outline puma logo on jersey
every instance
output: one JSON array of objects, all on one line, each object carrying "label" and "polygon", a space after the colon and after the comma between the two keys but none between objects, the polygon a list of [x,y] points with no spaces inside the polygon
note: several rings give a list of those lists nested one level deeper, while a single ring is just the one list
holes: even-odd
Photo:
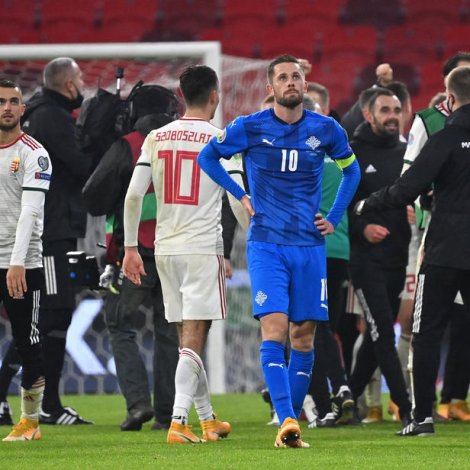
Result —
[{"label": "puma logo on jersey", "polygon": [[373,173],[377,172],[377,169],[371,164],[370,164],[366,167],[365,172],[366,173]]},{"label": "puma logo on jersey", "polygon": [[310,136],[305,143],[308,146],[313,150],[314,150],[319,147],[319,146],[321,143],[321,141],[314,136]]},{"label": "puma logo on jersey", "polygon": [[266,300],[267,299],[267,295],[263,292],[262,291],[258,291],[256,297],[255,296],[255,301],[258,305],[262,306]]},{"label": "puma logo on jersey", "polygon": [[470,142],[461,142],[462,148],[469,148],[470,150]]},{"label": "puma logo on jersey", "polygon": [[268,367],[281,367],[279,368],[283,369],[283,364],[281,363],[272,363],[272,362],[268,364]]},{"label": "puma logo on jersey", "polygon": [[267,144],[272,146],[275,140],[274,138],[272,141],[270,141],[267,139],[263,138],[262,141],[263,143],[267,143]]}]

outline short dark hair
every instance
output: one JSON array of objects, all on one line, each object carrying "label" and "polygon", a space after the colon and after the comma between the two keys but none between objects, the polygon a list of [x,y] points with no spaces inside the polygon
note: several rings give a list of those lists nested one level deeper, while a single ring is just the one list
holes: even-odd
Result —
[{"label": "short dark hair", "polygon": [[283,54],[273,59],[268,66],[267,71],[267,77],[268,83],[272,84],[272,80],[274,75],[274,67],[279,64],[284,63],[293,63],[298,64],[303,74],[303,70],[298,59],[295,57],[291,55],[287,54]]},{"label": "short dark hair", "polygon": [[193,65],[186,68],[181,74],[179,78],[181,91],[186,103],[191,106],[202,106],[208,103],[211,91],[218,89],[219,84],[216,72],[210,67],[203,65]]},{"label": "short dark hair", "polygon": [[316,112],[316,105],[320,106],[313,98],[306,94],[304,94],[303,99],[303,105],[304,109]]},{"label": "short dark hair", "polygon": [[389,96],[396,97],[395,93],[391,90],[387,89],[388,88],[377,87],[375,93],[371,96],[367,106],[369,111],[372,111],[376,101],[379,96]]},{"label": "short dark hair", "polygon": [[455,94],[456,98],[463,104],[470,104],[470,66],[460,66],[451,71],[447,79],[447,90],[451,93]]},{"label": "short dark hair", "polygon": [[385,88],[377,87],[371,87],[362,91],[359,96],[358,101],[360,109],[368,108],[370,100],[377,92],[379,89],[383,89]]},{"label": "short dark hair", "polygon": [[393,81],[388,83],[385,87],[386,88],[390,90],[395,94],[402,104],[409,101],[410,99],[410,94],[406,85],[406,84],[400,81]]},{"label": "short dark hair", "polygon": [[329,90],[323,85],[317,82],[309,82],[307,86],[307,93],[312,91],[317,93],[321,98],[322,103],[319,103],[322,108],[325,106],[329,106],[330,97],[329,94]]},{"label": "short dark hair", "polygon": [[460,51],[455,54],[449,58],[447,60],[443,65],[442,69],[442,73],[443,77],[445,77],[453,70],[457,67],[459,62],[461,61],[465,61],[470,62],[470,52],[462,51]]},{"label": "short dark hair", "polygon": [[7,79],[0,79],[0,88],[19,88],[19,87],[16,83],[11,80]]}]

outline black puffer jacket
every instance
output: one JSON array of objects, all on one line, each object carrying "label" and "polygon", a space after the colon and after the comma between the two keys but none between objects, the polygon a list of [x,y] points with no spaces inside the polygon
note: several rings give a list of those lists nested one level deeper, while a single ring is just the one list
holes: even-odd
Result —
[{"label": "black puffer jacket", "polygon": [[46,196],[43,239],[46,243],[50,241],[84,237],[86,229],[86,212],[81,199],[81,190],[90,172],[92,162],[90,157],[79,150],[75,137],[75,123],[72,116],[73,106],[69,99],[57,92],[45,88],[40,92],[36,94],[28,101],[22,125],[23,130],[41,143],[49,153],[53,169],[49,192]]},{"label": "black puffer jacket", "polygon": [[[363,122],[357,129],[350,143],[354,151],[361,168],[361,181],[355,196],[350,206],[349,215],[349,224],[351,248],[351,264],[361,264],[365,257],[378,263],[383,267],[402,267],[407,265],[408,257],[408,247],[411,235],[410,227],[407,220],[406,207],[402,207],[368,212],[366,215],[357,216],[352,209],[357,201],[367,198],[370,194],[393,183],[400,175],[403,163],[403,157],[407,144],[399,140],[399,136],[379,136],[373,132],[369,123]],[[381,243],[370,243],[363,234],[364,228],[369,224],[376,224],[386,227],[390,233]]]},{"label": "black puffer jacket", "polygon": [[445,267],[469,270],[470,266],[470,104],[466,104],[450,115],[447,119],[445,128],[431,136],[410,168],[395,184],[372,195],[365,203],[362,210],[366,216],[371,211],[383,210],[390,207],[399,207],[411,203],[420,194],[434,185],[434,198],[431,221],[425,241],[425,254],[424,263]]}]

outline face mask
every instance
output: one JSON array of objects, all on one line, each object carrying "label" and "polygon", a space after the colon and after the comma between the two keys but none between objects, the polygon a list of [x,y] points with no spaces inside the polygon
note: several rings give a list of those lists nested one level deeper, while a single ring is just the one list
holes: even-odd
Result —
[{"label": "face mask", "polygon": [[77,96],[74,98],[70,100],[72,105],[73,105],[73,109],[81,108],[79,107],[82,105],[84,98],[84,97],[76,86],[77,85],[73,84],[76,90]]}]

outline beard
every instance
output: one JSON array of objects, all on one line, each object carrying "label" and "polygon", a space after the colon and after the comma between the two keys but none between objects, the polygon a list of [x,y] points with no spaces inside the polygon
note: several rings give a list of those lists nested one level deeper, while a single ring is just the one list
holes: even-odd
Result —
[{"label": "beard", "polygon": [[[376,133],[383,136],[392,136],[399,135],[400,131],[399,126],[399,121],[396,119],[389,119],[383,122],[384,123],[379,123],[377,119],[375,119]],[[397,128],[393,128],[391,129],[387,128],[387,125],[392,123],[395,124]]]},{"label": "beard", "polygon": [[304,97],[299,94],[295,95],[288,95],[286,98],[285,96],[277,98],[276,101],[279,105],[283,106],[289,109],[293,109],[303,102],[303,98]]},{"label": "beard", "polygon": [[18,124],[20,120],[19,119],[17,120],[12,122],[8,124],[2,123],[0,121],[0,130],[5,132],[13,130]]}]

